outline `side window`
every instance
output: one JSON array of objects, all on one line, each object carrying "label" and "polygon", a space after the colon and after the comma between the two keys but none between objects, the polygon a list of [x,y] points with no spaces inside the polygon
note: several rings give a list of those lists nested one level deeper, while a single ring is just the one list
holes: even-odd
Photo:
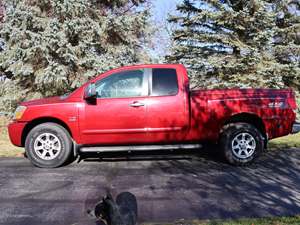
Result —
[{"label": "side window", "polygon": [[176,95],[178,92],[178,85],[177,74],[175,69],[166,69],[162,68],[164,69],[153,69],[152,72],[152,96],[161,96]]},{"label": "side window", "polygon": [[138,97],[143,95],[144,72],[143,70],[133,70],[131,71],[126,71],[110,75],[110,76],[101,80],[96,83],[96,87],[97,97],[100,98],[119,98],[134,97]]}]

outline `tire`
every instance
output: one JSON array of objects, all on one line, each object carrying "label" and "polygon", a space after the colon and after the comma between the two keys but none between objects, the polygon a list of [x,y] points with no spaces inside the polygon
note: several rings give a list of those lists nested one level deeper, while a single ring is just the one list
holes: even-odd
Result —
[{"label": "tire", "polygon": [[72,155],[72,141],[70,135],[66,129],[58,124],[49,122],[38,125],[32,129],[29,133],[26,138],[25,145],[25,150],[28,157],[32,164],[38,167],[43,168],[53,168],[60,167],[68,161]]},{"label": "tire", "polygon": [[221,135],[220,140],[221,147],[226,160],[231,164],[237,166],[245,166],[251,164],[262,152],[264,148],[264,140],[263,136],[259,130],[252,125],[247,123],[232,123],[234,124],[229,124],[225,126]]}]

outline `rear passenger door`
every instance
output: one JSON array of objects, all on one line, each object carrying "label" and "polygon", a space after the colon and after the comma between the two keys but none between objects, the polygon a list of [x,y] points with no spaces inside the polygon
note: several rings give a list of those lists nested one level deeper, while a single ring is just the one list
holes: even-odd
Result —
[{"label": "rear passenger door", "polygon": [[147,101],[147,113],[146,111],[148,133],[149,141],[155,143],[164,143],[180,141],[184,140],[185,133],[184,131],[188,126],[189,122],[189,118],[186,113],[187,108],[186,101],[187,96],[182,85],[182,78],[177,74],[176,69],[166,68],[153,68],[149,80],[149,97]]}]

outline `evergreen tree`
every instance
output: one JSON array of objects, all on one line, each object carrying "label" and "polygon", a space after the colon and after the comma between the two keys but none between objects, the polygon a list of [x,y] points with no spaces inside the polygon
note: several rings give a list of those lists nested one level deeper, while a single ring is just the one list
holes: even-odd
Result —
[{"label": "evergreen tree", "polygon": [[3,20],[4,16],[4,4],[3,6],[2,0],[0,0],[0,24]]},{"label": "evergreen tree", "polygon": [[185,0],[177,6],[180,16],[170,16],[169,21],[176,24],[177,28],[173,34],[174,45],[172,48],[172,54],[166,58],[171,62],[177,62],[185,64],[189,69],[194,85],[201,87],[267,87],[280,88],[288,86],[300,89],[300,48],[299,43],[300,32],[299,1],[295,0],[279,0],[275,1],[261,0]]},{"label": "evergreen tree", "polygon": [[297,90],[300,90],[300,26],[300,1],[296,0],[291,0],[287,1],[277,1],[277,4],[275,5],[276,17],[276,22],[277,28],[275,33],[273,45],[274,57],[277,63],[278,63],[282,66],[288,68],[282,74],[282,78],[283,82],[286,86],[293,87]]},{"label": "evergreen tree", "polygon": [[149,12],[145,0],[4,0],[6,11],[4,21],[0,27],[0,38],[4,39],[6,43],[4,51],[0,52],[0,71],[6,75],[7,81],[0,84],[0,105],[14,99],[14,103],[24,99],[61,94],[76,88],[95,75],[110,69],[124,65],[132,64],[147,60],[147,56],[142,47],[149,37],[148,24]]}]

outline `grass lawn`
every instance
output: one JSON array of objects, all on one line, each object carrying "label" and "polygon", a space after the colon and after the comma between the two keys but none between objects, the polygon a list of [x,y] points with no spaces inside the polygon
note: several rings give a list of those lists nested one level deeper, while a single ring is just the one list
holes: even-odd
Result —
[{"label": "grass lawn", "polygon": [[172,223],[146,223],[143,225],[299,225],[300,223],[300,216],[296,216],[292,217],[278,217],[268,218],[252,219],[248,219],[228,220],[205,220],[201,221],[197,220],[191,221],[180,220],[176,222]]},{"label": "grass lawn", "polygon": [[297,134],[291,135],[290,135],[283,137],[271,140],[269,143],[268,148],[273,149],[279,149],[296,148],[300,148],[300,133]]}]

